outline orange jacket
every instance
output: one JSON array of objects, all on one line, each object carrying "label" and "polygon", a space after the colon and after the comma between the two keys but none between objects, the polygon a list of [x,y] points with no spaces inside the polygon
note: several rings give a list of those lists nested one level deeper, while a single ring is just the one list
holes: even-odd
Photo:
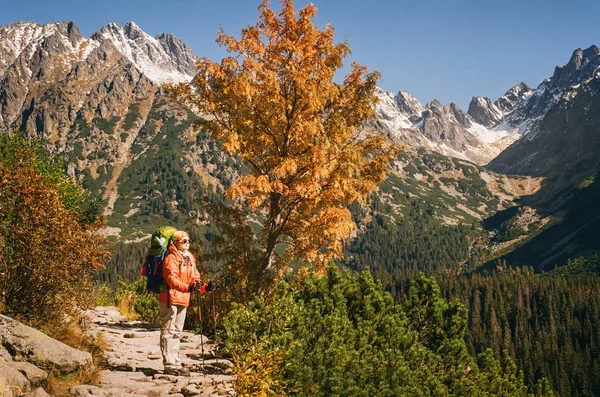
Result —
[{"label": "orange jacket", "polygon": [[[163,278],[169,287],[169,290],[161,291],[159,295],[159,301],[168,302],[172,305],[176,305],[189,306],[190,299],[189,286],[200,280],[200,276],[196,266],[195,258],[191,254],[185,258],[174,246],[170,245],[166,256],[163,263]],[[205,293],[205,286],[202,286],[201,291]]]}]

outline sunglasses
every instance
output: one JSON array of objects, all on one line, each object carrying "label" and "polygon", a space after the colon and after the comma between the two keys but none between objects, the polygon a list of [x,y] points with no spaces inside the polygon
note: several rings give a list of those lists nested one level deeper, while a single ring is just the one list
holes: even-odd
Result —
[{"label": "sunglasses", "polygon": [[186,244],[187,243],[191,243],[191,240],[187,238],[183,238],[183,239],[176,241],[178,242]]}]

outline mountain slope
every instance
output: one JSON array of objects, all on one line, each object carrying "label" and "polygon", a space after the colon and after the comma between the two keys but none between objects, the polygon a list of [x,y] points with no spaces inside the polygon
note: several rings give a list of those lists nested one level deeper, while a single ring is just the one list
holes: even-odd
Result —
[{"label": "mountain slope", "polygon": [[[143,238],[157,224],[185,222],[202,230],[206,221],[202,203],[223,200],[222,192],[241,171],[238,161],[222,152],[206,131],[194,131],[191,124],[199,117],[166,96],[159,83],[165,81],[187,81],[195,74],[194,56],[189,47],[170,34],[150,37],[132,22],[125,25],[107,24],[89,38],[83,38],[73,23],[36,24],[19,23],[0,28],[0,121],[3,132],[19,129],[28,136],[43,138],[49,150],[66,155],[69,173],[80,179],[101,202],[108,221],[107,233],[120,240],[133,241]],[[362,232],[368,231],[370,219],[385,215],[398,226],[406,213],[423,212],[441,228],[478,224],[481,220],[516,204],[520,196],[527,195],[525,203],[551,202],[556,209],[572,196],[572,188],[550,192],[561,200],[550,200],[544,191],[550,183],[568,187],[593,174],[597,144],[593,137],[598,88],[593,65],[598,64],[598,49],[594,47],[584,51],[576,51],[568,64],[534,90],[520,82],[493,103],[490,99],[474,98],[466,114],[456,104],[443,105],[435,100],[423,106],[405,90],[395,94],[378,91],[377,119],[366,125],[365,132],[384,134],[408,148],[396,163],[388,180],[381,186],[375,202],[387,210],[370,208],[370,214],[358,219]],[[533,175],[529,178],[501,176],[465,161],[470,160],[483,165],[520,135],[525,135],[489,165],[491,169]],[[538,177],[546,178],[541,190]]]},{"label": "mountain slope", "polygon": [[530,265],[537,271],[552,271],[556,266],[565,265],[571,259],[592,254],[598,250],[599,246],[597,237],[600,233],[600,208],[598,204],[600,197],[600,184],[598,180],[600,174],[596,174],[577,187],[569,188],[567,193],[571,197],[553,212],[554,218],[552,222],[524,244],[520,245],[501,258],[511,265]]},{"label": "mountain slope", "polygon": [[142,30],[133,22],[128,22],[121,28],[118,24],[111,23],[102,27],[100,31],[92,35],[91,39],[97,41],[108,40],[132,63],[149,79],[157,83],[190,81],[196,73],[195,58],[191,48],[174,36],[169,34],[163,34],[153,38]]},{"label": "mountain slope", "polygon": [[[164,34],[155,39],[142,32],[134,23],[121,28],[111,23],[88,39],[82,37],[73,23],[55,23],[42,26],[34,23],[19,23],[0,28],[0,118],[2,131],[21,130],[26,136],[42,138],[50,151],[66,156],[69,173],[82,180],[93,196],[101,200],[109,226],[107,233],[124,238],[136,238],[137,233],[144,236],[153,225],[174,222],[177,214],[195,212],[194,220],[201,216],[191,196],[208,197],[228,183],[235,174],[233,168],[235,161],[224,158],[213,141],[204,133],[194,132],[191,126],[196,117],[187,109],[169,99],[156,81],[170,80],[175,76],[180,81],[189,79],[194,57],[189,48],[173,36]],[[179,178],[172,178],[167,185],[164,178],[176,171]],[[156,190],[162,195],[159,199],[154,198]]]}]

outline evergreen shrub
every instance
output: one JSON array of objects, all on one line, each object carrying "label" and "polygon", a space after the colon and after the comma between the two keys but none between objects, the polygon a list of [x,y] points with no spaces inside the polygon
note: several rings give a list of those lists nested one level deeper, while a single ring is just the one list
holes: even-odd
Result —
[{"label": "evergreen shrub", "polygon": [[116,294],[117,305],[122,313],[132,319],[144,321],[153,324],[160,324],[160,315],[158,305],[157,295],[146,290],[146,277],[141,277],[137,280],[130,283],[122,283]]},{"label": "evergreen shrub", "polygon": [[329,266],[325,276],[319,276],[311,270],[301,270],[293,282],[280,284],[279,289],[269,302],[258,297],[246,305],[236,305],[224,320],[226,346],[234,363],[234,387],[238,395],[349,396],[403,396],[492,395],[529,396],[519,371],[507,361],[498,361],[489,353],[481,359],[484,367],[480,370],[475,359],[468,354],[464,340],[467,322],[466,308],[458,303],[449,304],[443,299],[435,281],[422,277],[412,285],[410,296],[404,304],[396,304],[366,270],[358,275]]}]

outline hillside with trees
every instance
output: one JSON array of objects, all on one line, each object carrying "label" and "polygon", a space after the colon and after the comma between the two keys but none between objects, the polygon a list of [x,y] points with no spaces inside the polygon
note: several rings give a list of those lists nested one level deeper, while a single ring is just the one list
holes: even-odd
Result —
[{"label": "hillside with trees", "polygon": [[[85,105],[89,115],[75,114],[65,127],[65,159],[51,155],[15,133],[0,135],[0,311],[36,325],[60,328],[62,319],[96,303],[99,283],[116,295],[106,298],[148,321],[158,320],[154,296],[147,292],[138,272],[148,249],[147,236],[152,229],[169,223],[190,233],[202,272],[220,283],[216,312],[206,301],[191,309],[186,326],[193,329],[214,329],[234,367],[236,392],[241,395],[353,396],[404,395],[600,396],[600,278],[596,236],[598,185],[597,170],[580,183],[555,192],[561,204],[535,200],[543,181],[532,177],[499,175],[480,166],[421,148],[403,148],[384,135],[362,128],[374,119],[378,73],[353,62],[341,84],[333,81],[351,51],[347,42],[337,44],[332,26],[318,29],[314,4],[296,11],[293,1],[283,0],[279,12],[263,0],[257,23],[242,30],[239,39],[221,31],[216,40],[230,54],[218,63],[202,57],[198,62],[198,74],[191,83],[156,87],[121,57],[110,81],[129,82]],[[104,102],[114,105],[103,119],[92,112]],[[115,105],[121,89],[135,100]],[[101,50],[113,55],[115,49],[105,43]],[[119,79],[121,68],[127,71],[128,80]],[[45,143],[55,149],[62,140]]]}]

